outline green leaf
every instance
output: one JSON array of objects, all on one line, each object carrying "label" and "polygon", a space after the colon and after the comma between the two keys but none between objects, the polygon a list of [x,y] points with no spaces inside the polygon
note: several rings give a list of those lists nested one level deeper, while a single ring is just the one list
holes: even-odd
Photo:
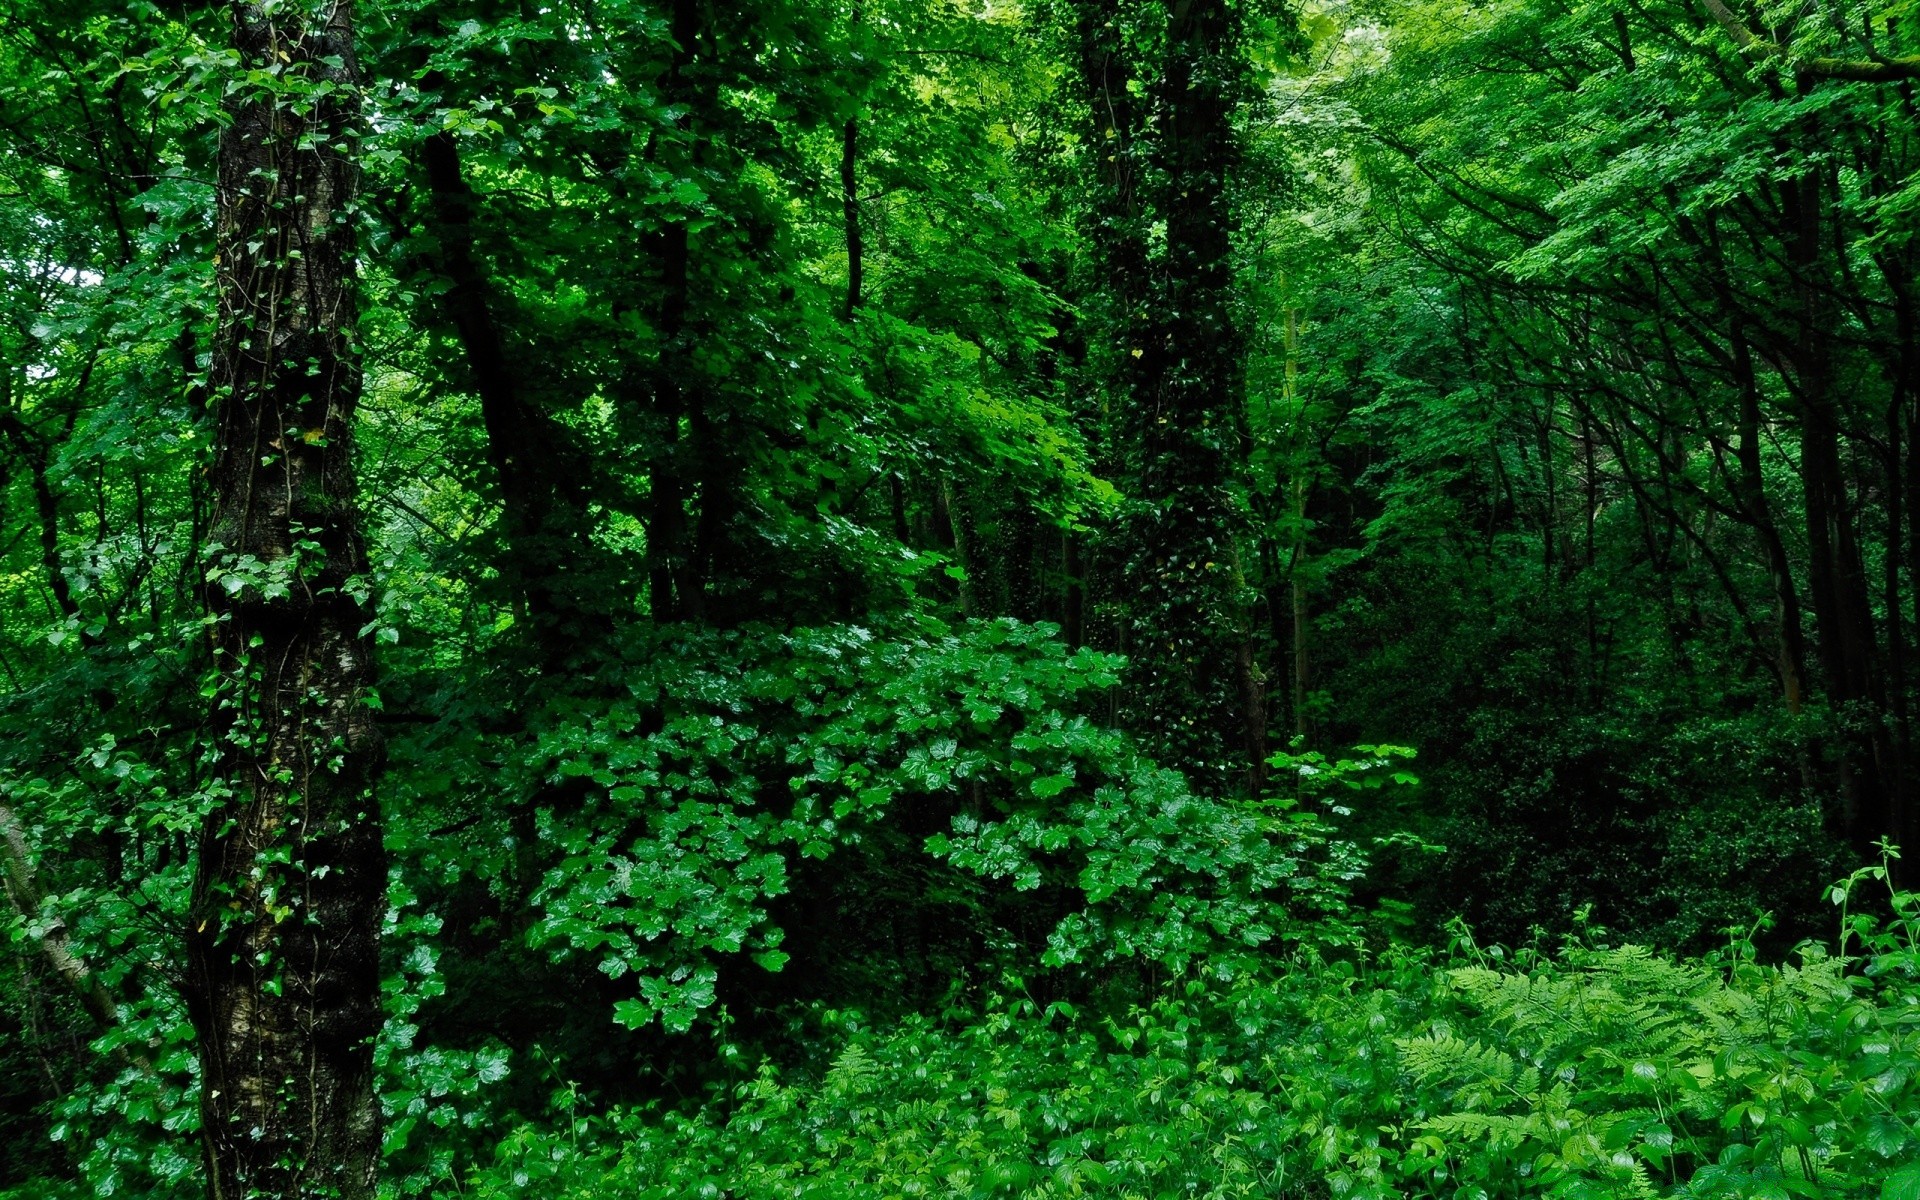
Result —
[{"label": "green leaf", "polygon": [[1908,1133],[1904,1123],[1896,1118],[1883,1114],[1874,1117],[1868,1124],[1866,1132],[1866,1143],[1874,1153],[1888,1159],[1900,1152],[1908,1142]]},{"label": "green leaf", "polygon": [[1920,1161],[1903,1167],[1887,1178],[1882,1187],[1881,1200],[1920,1200]]}]

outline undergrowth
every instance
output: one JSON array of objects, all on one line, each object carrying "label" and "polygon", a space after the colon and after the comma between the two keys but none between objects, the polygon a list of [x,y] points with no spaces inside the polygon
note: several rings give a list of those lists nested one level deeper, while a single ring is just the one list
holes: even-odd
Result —
[{"label": "undergrowth", "polygon": [[641,1200],[803,1197],[1116,1197],[1569,1198],[1700,1197],[1913,1199],[1919,1195],[1920,897],[1896,893],[1881,917],[1858,912],[1862,896],[1887,878],[1883,867],[1864,870],[1832,890],[1842,918],[1838,946],[1804,945],[1788,964],[1759,962],[1750,932],[1735,932],[1722,953],[1692,962],[1585,938],[1552,953],[1483,950],[1462,932],[1446,950],[1389,949],[1375,956],[1304,945],[1258,964],[1197,968],[1158,1000],[1111,1019],[1011,994],[969,1018],[918,1019],[881,1030],[836,1013],[839,1043],[817,1071],[758,1069],[696,1108],[584,1113],[564,1087],[555,1096],[561,1120],[528,1124],[501,1141],[490,1164],[446,1183],[445,1195]]}]

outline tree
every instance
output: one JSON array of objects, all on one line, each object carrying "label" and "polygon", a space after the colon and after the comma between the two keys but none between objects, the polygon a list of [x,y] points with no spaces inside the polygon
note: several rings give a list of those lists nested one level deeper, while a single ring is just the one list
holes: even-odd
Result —
[{"label": "tree", "polygon": [[376,787],[383,741],[374,721],[368,566],[352,463],[362,367],[355,337],[355,201],[360,94],[351,0],[329,0],[316,9],[242,1],[230,6],[237,76],[220,145],[216,232],[220,309],[211,383],[215,408],[214,507],[206,564],[216,673],[217,753],[227,793],[206,817],[189,921],[187,996],[199,1044],[207,1181],[211,1196],[372,1196],[380,1147],[372,1046],[381,1025],[378,935],[385,908],[386,868]]},{"label": "tree", "polygon": [[[1236,315],[1233,184],[1241,153],[1235,115],[1246,86],[1239,7],[1223,0],[1134,8],[1089,0],[1073,13],[1072,36],[1086,108],[1085,185],[1091,194],[1087,232],[1099,276],[1092,284],[1103,347],[1092,357],[1113,400],[1108,454],[1130,500],[1105,549],[1104,579],[1118,646],[1132,658],[1123,719],[1150,744],[1217,786],[1250,787],[1259,777],[1266,739],[1265,676],[1251,630],[1249,572],[1241,554],[1246,522],[1245,346]],[[1164,244],[1152,249],[1154,225],[1164,228]]]}]

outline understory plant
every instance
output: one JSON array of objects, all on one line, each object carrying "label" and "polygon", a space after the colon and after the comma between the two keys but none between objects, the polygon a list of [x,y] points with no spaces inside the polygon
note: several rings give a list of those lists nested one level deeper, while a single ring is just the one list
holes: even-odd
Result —
[{"label": "understory plant", "polygon": [[980,1011],[872,1028],[853,1013],[828,1014],[837,1045],[811,1070],[762,1067],[696,1107],[638,1108],[521,1127],[461,1183],[464,1195],[771,1200],[775,1197],[1445,1197],[1455,1200],[1537,1197],[1817,1197],[1907,1200],[1919,1193],[1920,896],[1896,891],[1863,913],[1868,887],[1885,882],[1885,866],[1863,869],[1831,891],[1843,914],[1838,945],[1804,945],[1791,963],[1760,962],[1749,930],[1736,931],[1721,954],[1682,962],[1641,947],[1577,940],[1552,953],[1481,948],[1462,932],[1446,950],[1325,948],[1309,942],[1229,979],[1203,962],[1128,1013],[1108,1017],[1009,990]]}]

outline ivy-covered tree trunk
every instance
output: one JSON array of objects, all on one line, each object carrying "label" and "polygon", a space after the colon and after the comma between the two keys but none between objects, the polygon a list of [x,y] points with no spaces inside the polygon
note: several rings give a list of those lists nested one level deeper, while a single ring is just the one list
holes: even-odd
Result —
[{"label": "ivy-covered tree trunk", "polygon": [[[1230,179],[1239,155],[1233,121],[1240,83],[1237,9],[1226,0],[1181,0],[1167,5],[1164,64],[1159,83],[1155,200],[1165,231],[1165,254],[1131,331],[1130,397],[1119,441],[1130,458],[1134,504],[1124,531],[1124,579],[1133,594],[1127,650],[1135,665],[1127,689],[1127,721],[1164,755],[1215,786],[1248,786],[1257,781],[1265,734],[1264,689],[1250,639],[1247,589],[1240,563],[1241,506],[1234,483],[1246,456],[1243,342],[1234,317]],[[1098,106],[1117,100],[1108,88],[1092,97]]]},{"label": "ivy-covered tree trunk", "polygon": [[[1078,0],[1071,10],[1071,32],[1087,109],[1087,156],[1082,184],[1088,191],[1083,227],[1087,252],[1079,309],[1087,395],[1096,398],[1081,418],[1098,440],[1100,470],[1119,480],[1130,472],[1123,426],[1145,381],[1144,343],[1150,281],[1148,241],[1152,218],[1141,192],[1146,153],[1146,108],[1133,91],[1143,72],[1128,34],[1136,17],[1125,0]],[[1128,650],[1126,546],[1118,537],[1102,536],[1094,538],[1070,573],[1084,580],[1082,594],[1070,602],[1079,619],[1069,619],[1069,638],[1124,652]]]},{"label": "ivy-covered tree trunk", "polygon": [[359,104],[350,0],[327,0],[318,6],[235,2],[230,12],[240,71],[220,143],[216,226],[220,308],[212,372],[218,437],[212,471],[216,504],[205,565],[220,686],[216,694],[220,770],[227,792],[203,827],[189,934],[188,997],[203,1069],[203,1137],[210,1194],[220,1200],[257,1196],[371,1197],[381,1138],[372,1081],[372,1043],[380,1025],[378,943],[386,876],[374,782],[382,761],[381,739],[371,717],[366,555],[355,498],[353,421],[361,387],[355,324],[354,234],[349,215],[357,182],[353,151]]},{"label": "ivy-covered tree trunk", "polygon": [[[701,448],[688,446],[681,429],[702,398],[688,393],[693,377],[685,334],[692,292],[691,233],[686,219],[668,215],[644,240],[660,274],[654,321],[660,345],[650,384],[657,431],[649,474],[650,510],[647,526],[651,615],[661,622],[699,615],[705,587],[694,575],[687,525],[690,461]],[[654,151],[679,169],[688,169],[698,150],[698,119],[706,113],[695,111],[696,88],[687,78],[697,55],[703,15],[695,0],[674,0],[668,26],[674,49],[660,90],[680,112],[678,122],[692,146],[682,158],[671,139],[662,138]]]}]

